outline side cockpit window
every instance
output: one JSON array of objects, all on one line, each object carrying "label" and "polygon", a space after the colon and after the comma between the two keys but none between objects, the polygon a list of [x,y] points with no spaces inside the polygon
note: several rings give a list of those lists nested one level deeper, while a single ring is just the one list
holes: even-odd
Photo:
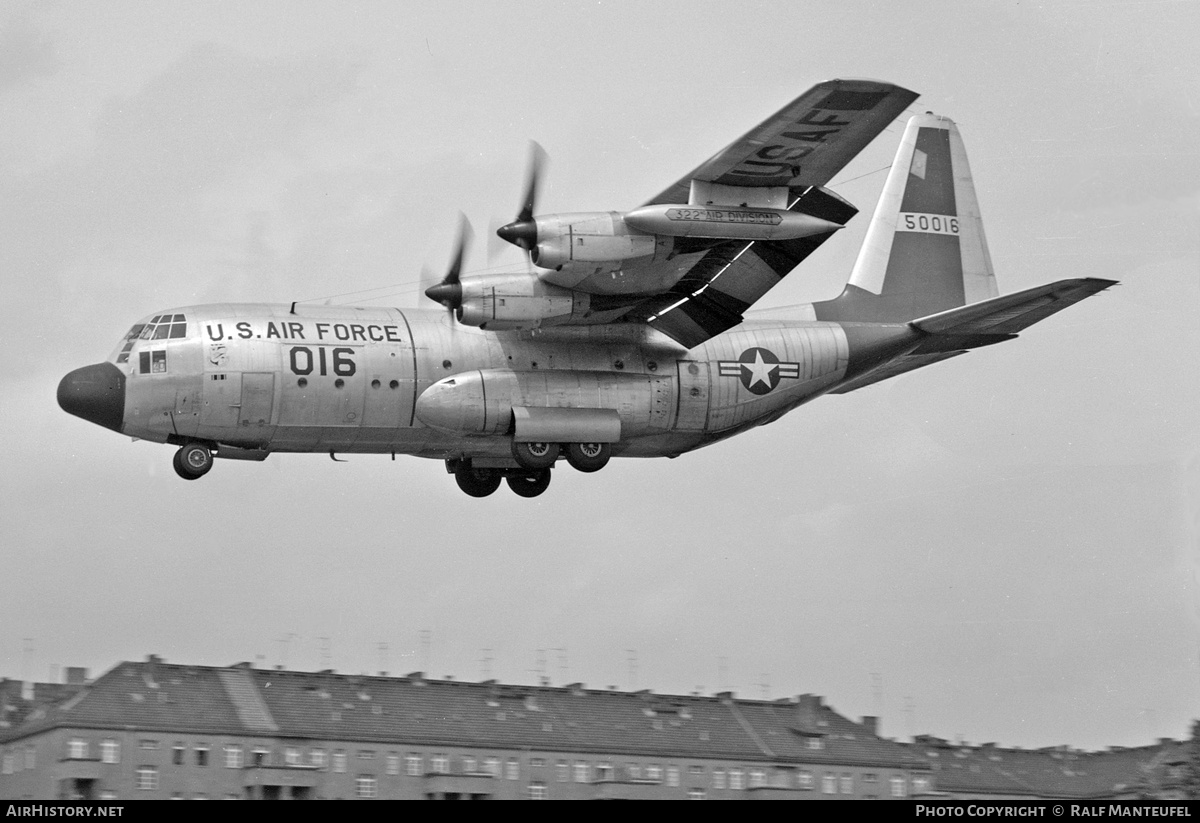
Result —
[{"label": "side cockpit window", "polygon": [[166,373],[167,369],[166,354],[166,350],[159,350],[155,351],[144,351],[139,353],[139,374],[157,374]]}]

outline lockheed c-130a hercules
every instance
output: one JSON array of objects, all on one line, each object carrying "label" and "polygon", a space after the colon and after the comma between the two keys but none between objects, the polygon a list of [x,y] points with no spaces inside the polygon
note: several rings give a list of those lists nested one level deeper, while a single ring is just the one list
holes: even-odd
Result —
[{"label": "lockheed c-130a hercules", "polygon": [[478,498],[493,493],[503,480],[524,498],[543,493],[559,458],[583,472],[599,471],[611,457],[676,456],[769,422],[823,394],[848,392],[1015,336],[1028,326],[1113,284],[1110,280],[1073,278],[999,297],[963,142],[953,121],[928,113],[910,118],[857,261],[841,296],[770,319],[744,319],[744,312],[855,216],[856,208],[824,186],[915,99],[917,94],[894,85],[862,79],[820,83],[638,208],[625,212],[538,215],[535,206],[541,156],[535,152],[522,209],[498,234],[530,255],[527,272],[463,275],[466,230],[447,275],[425,294],[443,307],[420,310],[335,306],[224,304],[172,308],[135,323],[106,362],[69,372],[58,386],[58,402],[70,413],[132,437],[177,445],[173,467],[186,480],[206,475],[216,458],[261,460],[277,452],[406,454],[443,460],[463,491]]}]

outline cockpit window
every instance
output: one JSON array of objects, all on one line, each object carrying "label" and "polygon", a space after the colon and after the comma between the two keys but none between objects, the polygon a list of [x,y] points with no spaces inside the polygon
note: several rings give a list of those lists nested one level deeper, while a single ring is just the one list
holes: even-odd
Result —
[{"label": "cockpit window", "polygon": [[[139,331],[136,336],[144,340],[174,339],[187,337],[187,327],[185,316],[181,314],[166,314],[153,317],[150,322],[141,327],[135,326],[134,329]],[[131,336],[135,333],[131,331]]]}]

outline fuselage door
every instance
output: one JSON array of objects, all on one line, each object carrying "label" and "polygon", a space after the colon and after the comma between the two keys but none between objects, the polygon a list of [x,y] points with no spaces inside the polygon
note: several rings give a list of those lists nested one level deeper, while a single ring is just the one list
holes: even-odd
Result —
[{"label": "fuselage door", "polygon": [[678,399],[675,429],[682,431],[702,431],[706,428],[709,406],[709,363],[702,361],[694,361],[678,360],[677,364],[678,370]]},{"label": "fuselage door", "polygon": [[243,430],[248,429],[254,430],[269,427],[271,423],[274,395],[275,377],[274,373],[261,373],[247,372],[242,375],[241,402],[239,425]]}]

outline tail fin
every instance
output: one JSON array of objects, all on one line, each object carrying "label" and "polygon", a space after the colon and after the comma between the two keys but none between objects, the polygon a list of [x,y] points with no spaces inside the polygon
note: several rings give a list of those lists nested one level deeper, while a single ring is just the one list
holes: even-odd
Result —
[{"label": "tail fin", "polygon": [[998,292],[964,144],[954,123],[947,118],[925,113],[910,119],[847,286],[838,298],[813,305],[818,319],[875,322],[905,322],[997,296]]}]

